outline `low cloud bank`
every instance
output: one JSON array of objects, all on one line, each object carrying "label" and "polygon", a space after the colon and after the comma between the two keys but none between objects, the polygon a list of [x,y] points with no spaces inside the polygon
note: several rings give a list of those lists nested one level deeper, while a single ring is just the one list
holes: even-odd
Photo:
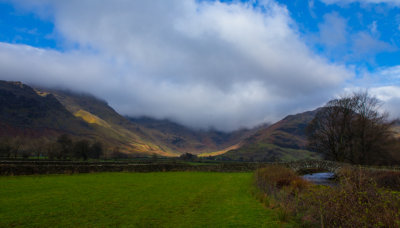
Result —
[{"label": "low cloud bank", "polygon": [[108,101],[110,105],[123,114],[135,116],[145,115],[160,118],[169,118],[195,128],[213,128],[228,131],[244,127],[251,127],[264,122],[274,121],[288,114],[314,108],[322,104],[343,88],[345,82],[353,77],[353,73],[344,66],[332,63],[312,52],[303,41],[285,7],[269,0],[257,6],[247,3],[226,3],[190,0],[152,1],[87,1],[77,0],[61,1],[39,0],[29,1],[19,0],[14,3],[26,10],[35,12],[44,18],[53,20],[56,32],[62,36],[66,45],[74,46],[61,51],[34,48],[29,46],[0,43],[0,76],[7,80],[20,80],[28,83],[51,87],[59,87],[88,92]]}]

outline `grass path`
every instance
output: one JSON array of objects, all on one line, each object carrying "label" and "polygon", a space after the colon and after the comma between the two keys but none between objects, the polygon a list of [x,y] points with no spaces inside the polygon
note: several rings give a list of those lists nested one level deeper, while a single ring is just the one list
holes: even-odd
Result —
[{"label": "grass path", "polygon": [[10,177],[0,177],[0,227],[20,226],[25,227],[156,227],[280,227],[276,214],[273,210],[265,209],[251,194],[251,173],[211,173],[189,172],[169,172],[165,173],[106,173],[67,175],[30,176]]}]

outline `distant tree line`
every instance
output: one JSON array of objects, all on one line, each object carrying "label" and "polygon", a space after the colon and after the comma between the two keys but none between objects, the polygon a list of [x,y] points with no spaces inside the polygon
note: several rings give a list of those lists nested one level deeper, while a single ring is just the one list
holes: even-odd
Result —
[{"label": "distant tree line", "polygon": [[92,143],[86,139],[82,139],[74,142],[67,134],[62,134],[57,140],[52,146],[53,146],[49,152],[48,156],[50,160],[55,158],[60,159],[81,159],[86,160],[90,158],[93,159],[99,159],[103,154],[103,146],[101,142],[96,141]]},{"label": "distant tree line", "polygon": [[329,101],[323,108],[320,108],[312,122],[308,125],[307,130],[309,148],[324,155],[325,159],[356,164],[372,165],[387,164],[392,164],[399,161],[400,144],[393,131],[394,121],[390,121],[387,114],[381,111],[382,104],[378,99],[368,94],[368,92],[359,92],[351,95]]},{"label": "distant tree line", "polygon": [[72,140],[70,136],[64,134],[59,136],[55,142],[42,138],[35,139],[19,137],[0,137],[0,157],[7,158],[27,158],[31,157],[40,158],[47,158],[51,160],[59,159],[60,160],[77,160],[98,159],[104,156],[104,145],[99,141],[91,141],[84,139],[78,140],[76,141]]},{"label": "distant tree line", "polygon": [[180,154],[180,159],[187,161],[193,161],[197,160],[198,157],[196,157],[198,156],[190,153],[185,153],[181,155]]}]

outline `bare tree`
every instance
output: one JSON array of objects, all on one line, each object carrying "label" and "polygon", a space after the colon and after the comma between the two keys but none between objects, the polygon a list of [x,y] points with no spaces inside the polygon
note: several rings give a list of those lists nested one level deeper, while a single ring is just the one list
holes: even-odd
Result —
[{"label": "bare tree", "polygon": [[345,162],[349,162],[355,164],[371,164],[382,163],[389,160],[389,151],[395,141],[391,129],[394,123],[388,120],[388,115],[380,112],[381,104],[379,100],[365,92],[359,92],[352,95],[329,101],[324,107],[319,110],[314,118],[307,128],[308,139],[310,148],[323,154],[326,159]]},{"label": "bare tree", "polygon": [[47,143],[48,143],[45,138],[37,138],[39,139],[32,140],[31,143],[31,147],[35,157],[39,159],[43,156],[45,155],[46,147]]},{"label": "bare tree", "polygon": [[69,135],[65,134],[61,135],[60,135],[57,140],[57,143],[59,146],[60,151],[56,151],[60,153],[56,153],[56,157],[60,159],[65,159],[70,156],[70,157],[73,156],[73,142]]},{"label": "bare tree", "polygon": [[53,160],[57,158],[61,158],[61,153],[62,149],[60,144],[56,142],[51,142],[47,144],[46,143],[45,152],[49,160]]},{"label": "bare tree", "polygon": [[103,156],[104,151],[103,146],[103,145],[100,141],[96,141],[90,146],[89,151],[89,156],[87,157],[91,158],[98,159],[102,156]]},{"label": "bare tree", "polygon": [[9,158],[11,155],[12,150],[11,139],[10,137],[1,137],[0,140],[0,157],[5,157]]},{"label": "bare tree", "polygon": [[23,144],[23,141],[21,137],[17,136],[11,139],[11,145],[12,151],[11,149],[11,154],[13,154],[14,158],[17,158],[19,154],[21,148]]},{"label": "bare tree", "polygon": [[74,158],[78,159],[82,158],[83,160],[87,160],[88,158],[89,153],[90,149],[90,144],[88,140],[84,139],[83,139],[74,143],[73,150]]}]

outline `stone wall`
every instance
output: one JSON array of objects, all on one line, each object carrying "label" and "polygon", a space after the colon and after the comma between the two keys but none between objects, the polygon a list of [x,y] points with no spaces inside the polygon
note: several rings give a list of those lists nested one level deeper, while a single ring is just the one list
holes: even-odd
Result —
[{"label": "stone wall", "polygon": [[251,172],[262,166],[262,164],[252,163],[232,163],[210,164],[193,165],[182,163],[154,163],[142,164],[122,162],[121,163],[115,162],[97,162],[93,163],[85,162],[0,162],[0,175],[21,175],[44,174],[64,174],[81,173],[104,172],[155,172],[178,171],[192,171],[215,172]]},{"label": "stone wall", "polygon": [[300,174],[325,171],[335,173],[344,165],[333,161],[309,160],[304,161],[281,163],[205,163],[194,165],[179,162],[175,163],[171,162],[160,163],[144,162],[87,162],[65,161],[0,161],[0,175],[21,175],[44,174],[64,174],[81,173],[104,172],[155,172],[178,171],[191,171],[214,172],[251,172],[257,169],[265,166],[269,164],[280,164],[292,169]]}]

